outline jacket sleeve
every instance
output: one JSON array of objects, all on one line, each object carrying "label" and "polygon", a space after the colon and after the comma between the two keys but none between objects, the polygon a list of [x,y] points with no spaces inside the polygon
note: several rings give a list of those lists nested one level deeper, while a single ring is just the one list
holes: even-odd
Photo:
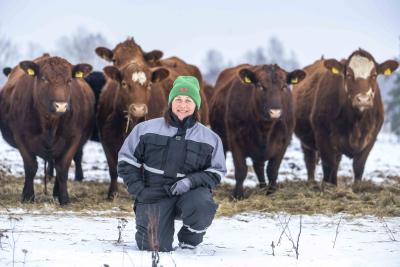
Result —
[{"label": "jacket sleeve", "polygon": [[127,187],[128,191],[132,196],[137,197],[141,192],[144,188],[143,172],[142,167],[143,160],[144,146],[140,139],[139,128],[138,124],[131,132],[124,142],[119,152],[118,157],[118,163],[117,168],[118,176],[122,178],[124,182]]},{"label": "jacket sleeve", "polygon": [[191,183],[191,188],[195,188],[201,186],[205,186],[211,188],[211,189],[215,187],[220,183],[222,178],[226,176],[226,163],[222,143],[220,138],[217,136],[217,141],[212,153],[211,162],[211,166],[203,171],[191,173],[186,176],[190,179]]}]

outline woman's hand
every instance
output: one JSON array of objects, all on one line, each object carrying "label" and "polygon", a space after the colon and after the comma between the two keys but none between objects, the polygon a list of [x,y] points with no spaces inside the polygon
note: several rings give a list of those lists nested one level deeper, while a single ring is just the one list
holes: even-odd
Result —
[{"label": "woman's hand", "polygon": [[170,189],[171,195],[181,195],[185,193],[190,190],[191,186],[191,182],[189,178],[183,178],[172,185]]}]

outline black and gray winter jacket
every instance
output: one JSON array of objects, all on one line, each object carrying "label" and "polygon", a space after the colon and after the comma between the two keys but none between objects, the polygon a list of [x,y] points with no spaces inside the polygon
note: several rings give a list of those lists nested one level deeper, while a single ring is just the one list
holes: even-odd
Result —
[{"label": "black and gray winter jacket", "polygon": [[141,202],[152,203],[169,196],[169,187],[177,181],[185,177],[190,179],[192,188],[203,186],[211,189],[215,187],[226,173],[225,159],[221,139],[211,130],[200,123],[195,122],[191,116],[182,122],[173,115],[173,125],[168,125],[164,118],[153,119],[137,124],[125,140],[119,152],[118,159],[118,176],[123,178],[129,193]]}]

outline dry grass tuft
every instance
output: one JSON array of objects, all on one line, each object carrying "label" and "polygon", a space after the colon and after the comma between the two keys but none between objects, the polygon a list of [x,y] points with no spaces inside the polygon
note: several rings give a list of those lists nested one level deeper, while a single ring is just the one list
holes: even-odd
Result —
[{"label": "dry grass tuft", "polygon": [[219,211],[219,215],[226,216],[230,216],[242,212],[256,211],[259,212],[279,212],[283,211],[293,214],[331,214],[342,212],[355,215],[400,216],[400,183],[396,183],[391,185],[376,185],[369,181],[361,181],[355,189],[349,181],[349,177],[340,177],[338,186],[336,187],[329,184],[320,184],[316,182],[294,181],[286,181],[279,184],[279,190],[274,194],[270,196],[266,196],[264,191],[259,189],[245,189],[245,199],[241,201],[234,200],[230,197],[233,187],[226,185],[222,185],[215,192],[216,200],[220,204]]},{"label": "dry grass tuft", "polygon": [[120,185],[119,195],[112,201],[106,199],[108,188],[108,183],[102,183],[89,181],[81,182],[68,181],[68,189],[71,202],[72,203],[62,208],[58,203],[58,200],[54,200],[52,194],[54,179],[48,183],[48,195],[44,195],[44,187],[43,183],[36,183],[43,177],[35,178],[35,203],[21,203],[21,197],[24,181],[23,177],[16,177],[0,172],[0,209],[8,208],[22,208],[29,211],[40,210],[41,213],[48,213],[70,211],[88,214],[95,212],[112,211],[112,216],[117,216],[124,215],[132,212],[132,201],[123,185]]},{"label": "dry grass tuft", "polygon": [[[279,189],[274,195],[266,196],[265,191],[257,188],[251,189],[245,188],[245,199],[239,201],[231,198],[233,187],[225,184],[220,185],[214,192],[216,201],[219,205],[217,216],[231,216],[243,212],[286,212],[292,214],[332,214],[340,212],[356,215],[400,216],[400,179],[392,179],[393,183],[382,185],[377,185],[365,180],[353,186],[350,177],[340,177],[338,187],[323,183],[299,181],[285,181],[278,184]],[[92,182],[86,181],[81,183],[70,181],[68,184],[71,204],[61,208],[52,196],[52,182],[48,185],[49,195],[43,195],[44,183],[35,183],[35,190],[36,196],[35,203],[21,203],[20,199],[24,181],[22,177],[14,177],[0,171],[0,210],[7,208],[22,208],[29,211],[38,211],[42,213],[49,213],[71,211],[81,214],[90,214],[94,212],[103,212],[109,216],[122,216],[133,215],[132,208],[132,202],[123,184],[119,188],[119,195],[112,201],[106,200],[108,183]],[[37,178],[36,181],[43,178]]]}]

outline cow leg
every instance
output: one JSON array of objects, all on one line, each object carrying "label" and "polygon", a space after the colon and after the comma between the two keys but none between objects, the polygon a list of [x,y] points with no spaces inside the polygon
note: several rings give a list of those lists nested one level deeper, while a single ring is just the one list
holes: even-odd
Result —
[{"label": "cow leg", "polygon": [[324,175],[323,182],[331,183],[332,184],[337,185],[337,173],[339,164],[341,157],[342,156],[334,151],[329,151],[329,153],[328,153],[321,151],[321,158],[323,170]]},{"label": "cow leg", "polygon": [[264,165],[265,167],[265,162],[263,161],[258,161],[254,160],[253,163],[254,170],[258,179],[260,188],[265,188],[266,186],[265,176]]},{"label": "cow leg", "polygon": [[48,176],[53,177],[54,177],[54,162],[52,159],[48,161],[48,163],[46,171]]},{"label": "cow leg", "polygon": [[56,177],[54,182],[53,193],[53,198],[58,198],[59,194],[59,186],[57,177]]},{"label": "cow leg", "polygon": [[83,150],[83,146],[80,146],[75,154],[73,159],[75,163],[75,181],[79,181],[80,182],[84,179],[83,175],[82,164]]},{"label": "cow leg", "polygon": [[315,179],[315,171],[317,160],[317,152],[314,150],[310,149],[306,147],[302,144],[301,146],[304,154],[304,159],[307,171],[308,179],[308,181],[314,181]]},{"label": "cow leg", "polygon": [[20,153],[23,160],[24,165],[25,177],[24,186],[22,194],[22,202],[33,202],[35,198],[33,181],[37,171],[38,167],[37,161],[35,156],[30,153],[29,152],[26,147],[22,140],[18,138],[18,136],[15,137],[15,142],[18,148]]},{"label": "cow leg", "polygon": [[[55,164],[56,168],[56,180],[58,195],[57,195],[60,205],[65,205],[69,203],[70,202],[68,192],[67,186],[68,174],[68,170],[69,166],[64,166],[67,164],[63,164],[62,161],[57,163],[57,160]],[[54,195],[54,190],[53,193]]]},{"label": "cow leg", "polygon": [[113,146],[108,146],[107,144],[103,144],[103,149],[104,149],[109,169],[110,181],[110,183],[108,193],[108,197],[107,195],[108,200],[113,200],[115,196],[116,196],[118,192],[117,173],[117,161],[118,153],[114,148],[113,150]]},{"label": "cow leg", "polygon": [[[320,154],[323,171],[323,182],[331,183],[332,184],[337,185],[337,172],[339,163],[338,162],[338,151],[335,150],[328,137],[330,136],[330,132],[324,128],[316,130],[316,143]],[[322,126],[329,127],[324,125],[324,122],[322,122]]]},{"label": "cow leg", "polygon": [[23,155],[24,168],[25,174],[25,180],[22,195],[22,202],[34,202],[35,197],[34,192],[34,187],[33,183],[38,167],[37,161],[35,156],[30,155]]},{"label": "cow leg", "polygon": [[274,193],[277,189],[277,180],[279,168],[284,155],[285,149],[284,152],[279,155],[279,156],[269,159],[267,167],[267,174],[269,183],[268,186],[267,195]]},{"label": "cow leg", "polygon": [[335,158],[336,165],[333,167],[335,168],[332,173],[331,179],[331,183],[335,185],[337,185],[337,174],[339,165],[341,161],[342,156],[339,152],[337,155],[336,153],[336,160]]},{"label": "cow leg", "polygon": [[118,190],[117,173],[117,166],[116,161],[115,159],[115,163],[109,164],[109,172],[111,180],[110,183],[108,194],[107,198],[109,199],[107,200],[113,200],[116,195],[118,194]]},{"label": "cow leg", "polygon": [[370,152],[374,144],[374,142],[371,142],[362,152],[354,156],[353,161],[353,162],[354,182],[357,183],[361,181],[363,174],[366,162]]},{"label": "cow leg", "polygon": [[233,193],[233,197],[236,199],[243,199],[244,195],[243,188],[243,183],[246,177],[247,173],[247,167],[245,158],[240,150],[241,149],[233,149],[232,153],[235,171],[235,177],[236,181],[235,188]]},{"label": "cow leg", "polygon": [[[73,157],[76,153],[79,147],[79,142],[80,138],[75,138],[70,144],[67,151],[59,158],[55,158],[56,178],[56,182],[58,185],[58,198],[60,205],[64,205],[69,204],[70,200],[69,198],[67,185],[68,175],[68,171]],[[53,192],[54,195],[54,189]]]}]

